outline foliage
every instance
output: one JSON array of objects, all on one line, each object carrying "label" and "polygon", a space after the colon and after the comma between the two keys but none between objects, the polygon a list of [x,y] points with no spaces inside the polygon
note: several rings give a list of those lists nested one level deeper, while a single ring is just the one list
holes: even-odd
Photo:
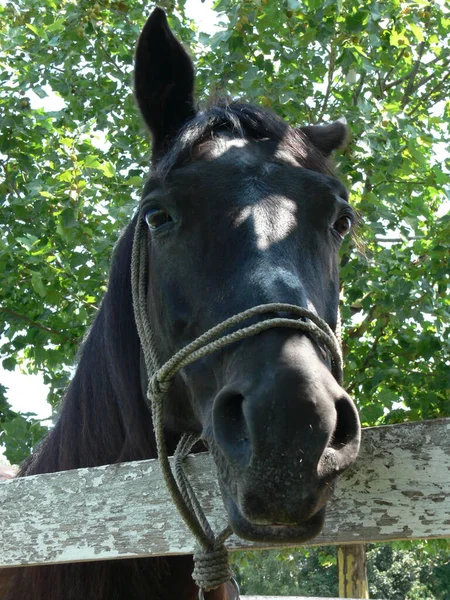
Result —
[{"label": "foliage", "polygon": [[368,576],[371,596],[375,598],[387,598],[391,600],[446,600],[448,596],[448,579],[450,575],[450,553],[448,548],[436,549],[433,545],[422,542],[412,544],[403,544],[404,548],[397,548],[392,544],[381,546],[369,546],[368,557]]},{"label": "foliage", "polygon": [[[443,1],[355,0],[217,0],[215,10],[222,15],[222,28],[211,37],[198,31],[185,14],[183,0],[159,2],[169,11],[171,25],[195,56],[199,74],[197,87],[200,98],[225,92],[233,96],[242,95],[274,110],[294,123],[314,123],[346,116],[352,132],[352,141],[339,159],[341,170],[364,221],[358,235],[365,253],[348,244],[342,253],[342,308],[346,331],[346,381],[359,406],[364,425],[450,415],[448,352],[448,255],[450,217],[441,210],[449,192],[449,162],[437,158],[436,149],[448,139],[450,111],[450,12]],[[69,377],[78,346],[103,297],[113,243],[134,209],[150,155],[131,92],[132,53],[139,31],[152,6],[141,0],[6,0],[0,7],[1,38],[0,153],[2,220],[0,224],[0,351],[4,368],[42,372],[51,389],[49,401],[56,406]],[[12,460],[22,460],[36,437],[29,427],[11,425],[17,418],[2,399],[0,424],[2,439]],[[61,98],[60,106],[39,108],[38,100]]]},{"label": "foliage", "polygon": [[[370,597],[389,600],[448,600],[450,587],[450,550],[448,545],[440,545],[435,542],[406,542],[401,544],[369,545],[367,549],[367,562]],[[338,597],[338,577],[336,563],[336,552],[334,547],[323,547],[319,548],[304,548],[276,551],[233,553],[234,568],[243,594],[254,595],[261,594],[303,596]]]},{"label": "foliage", "polygon": [[27,413],[21,414],[12,410],[6,398],[6,388],[0,384],[0,430],[7,441],[6,453],[8,461],[12,464],[18,464],[24,460],[32,451],[35,446],[43,437],[47,431],[46,427],[42,426],[40,422],[33,413]]},{"label": "foliage", "polygon": [[267,551],[237,552],[232,554],[233,568],[242,593],[249,595],[311,596],[338,597],[338,589],[335,547],[322,547],[320,548],[302,548],[277,551]]},{"label": "foliage", "polygon": [[7,452],[7,458],[11,464],[17,464],[30,454],[34,446],[40,441],[47,431],[34,416],[30,413],[21,414],[17,413],[10,408],[5,395],[6,388],[0,384],[0,426],[3,432],[4,437],[8,440]]}]

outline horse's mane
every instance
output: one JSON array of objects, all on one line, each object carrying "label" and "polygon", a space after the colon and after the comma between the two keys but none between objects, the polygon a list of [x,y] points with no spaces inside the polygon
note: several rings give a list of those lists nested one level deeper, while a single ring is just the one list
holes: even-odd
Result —
[{"label": "horse's mane", "polygon": [[114,251],[108,289],[97,315],[81,348],[77,370],[66,392],[57,424],[43,443],[22,468],[22,474],[49,472],[152,457],[156,455],[152,430],[151,418],[142,393],[139,372],[140,348],[132,308],[130,269],[132,242],[136,219],[134,219],[122,234]]}]

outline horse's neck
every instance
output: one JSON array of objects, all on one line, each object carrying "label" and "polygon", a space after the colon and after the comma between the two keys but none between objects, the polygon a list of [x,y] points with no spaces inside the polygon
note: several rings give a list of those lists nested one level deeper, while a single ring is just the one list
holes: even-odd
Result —
[{"label": "horse's neck", "polygon": [[[146,559],[38,567],[7,569],[0,571],[0,600],[6,600],[106,600],[150,600],[198,600],[198,591],[191,577],[193,565],[192,556],[177,556],[166,559]],[[214,591],[205,593],[205,600],[235,600],[232,587],[225,585]]]}]

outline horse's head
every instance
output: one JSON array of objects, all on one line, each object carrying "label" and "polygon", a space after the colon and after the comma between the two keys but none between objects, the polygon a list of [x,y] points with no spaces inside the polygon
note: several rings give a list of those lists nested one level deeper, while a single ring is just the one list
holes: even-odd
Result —
[{"label": "horse's head", "polygon": [[[217,323],[252,306],[270,303],[288,303],[307,308],[321,317],[335,332],[338,325],[338,249],[354,218],[345,188],[333,175],[327,156],[345,140],[346,128],[340,121],[326,127],[292,128],[269,112],[241,104],[221,105],[197,114],[193,96],[193,69],[190,59],[169,30],[163,10],[155,9],[145,26],[137,46],[135,84],[137,102],[153,137],[153,168],[142,197],[139,219],[145,220],[148,228],[148,313],[161,363]],[[235,532],[246,539],[298,543],[319,533],[335,477],[355,461],[360,441],[360,425],[353,402],[332,375],[329,353],[315,337],[290,328],[273,328],[229,346],[184,368],[174,379],[165,408],[165,424],[171,431],[198,430],[213,454],[231,526]]]}]

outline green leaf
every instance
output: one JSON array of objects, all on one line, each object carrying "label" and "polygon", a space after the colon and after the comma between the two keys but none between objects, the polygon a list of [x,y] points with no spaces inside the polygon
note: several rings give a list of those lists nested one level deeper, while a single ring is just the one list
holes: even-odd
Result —
[{"label": "green leaf", "polygon": [[38,241],[37,237],[31,234],[28,234],[24,236],[19,236],[16,238],[19,243],[26,249],[30,251],[33,245]]},{"label": "green leaf", "polygon": [[135,176],[131,177],[124,182],[125,185],[135,186],[142,185],[143,179],[142,181],[142,177],[138,176]]},{"label": "green leaf", "polygon": [[389,408],[391,407],[393,403],[398,402],[399,398],[398,394],[392,390],[384,388],[377,395],[377,399],[385,406]]},{"label": "green leaf", "polygon": [[390,33],[390,45],[393,46],[398,47],[402,47],[409,46],[409,41],[404,32],[397,32],[396,30],[392,30]]},{"label": "green leaf", "polygon": [[40,87],[35,87],[33,90],[36,95],[40,98],[44,98],[48,97],[48,93],[43,89]]},{"label": "green leaf", "polygon": [[46,288],[42,280],[42,276],[40,273],[33,271],[31,274],[31,278],[33,289],[34,289],[36,293],[38,293],[40,297],[44,298],[46,296],[47,292]]},{"label": "green leaf", "polygon": [[220,31],[215,34],[214,34],[210,40],[210,44],[211,50],[214,50],[222,44],[222,42],[226,42],[230,37],[232,32],[230,31]]},{"label": "green leaf", "polygon": [[105,176],[109,178],[114,176],[115,174],[115,167],[109,162],[103,162],[99,167],[99,168],[105,175]]},{"label": "green leaf", "polygon": [[408,27],[412,32],[417,40],[417,41],[422,42],[423,42],[425,38],[424,37],[423,31],[419,26],[414,23],[410,22],[408,25]]},{"label": "green leaf", "polygon": [[101,168],[101,164],[97,155],[89,155],[87,156],[86,156],[82,162],[83,162],[85,167],[88,168],[93,168],[97,169]]},{"label": "green leaf", "polygon": [[33,25],[29,23],[26,23],[25,26],[33,32],[36,36],[45,40],[47,39],[45,32],[43,29],[40,29]]},{"label": "green leaf", "polygon": [[64,30],[66,22],[66,18],[62,18],[58,19],[52,24],[47,27],[47,31],[51,32],[60,31]]}]

